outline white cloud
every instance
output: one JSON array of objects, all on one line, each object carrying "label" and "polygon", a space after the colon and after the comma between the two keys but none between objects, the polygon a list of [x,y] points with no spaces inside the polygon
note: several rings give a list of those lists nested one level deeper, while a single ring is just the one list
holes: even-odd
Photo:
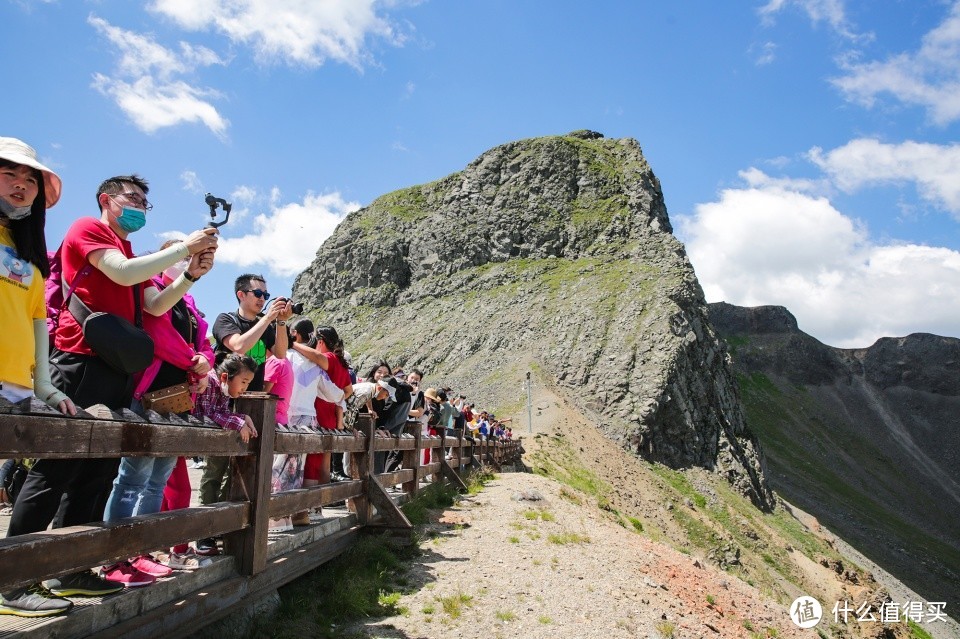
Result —
[{"label": "white cloud", "polygon": [[148,35],[125,30],[114,26],[102,19],[91,15],[87,21],[117,49],[118,58],[116,72],[110,76],[96,72],[92,86],[103,94],[112,98],[141,131],[152,133],[159,129],[185,123],[201,123],[219,136],[224,136],[229,123],[209,100],[221,96],[218,92],[208,89],[198,88],[176,77],[193,71],[199,67],[224,63],[211,49],[181,42],[179,53],[161,45]]},{"label": "white cloud", "polygon": [[789,6],[796,6],[805,13],[814,24],[825,22],[835,33],[852,40],[865,40],[873,38],[872,34],[859,34],[853,31],[852,27],[847,19],[844,0],[770,0],[757,11],[764,22],[768,24],[773,22],[774,15],[782,11]]},{"label": "white cloud", "polygon": [[775,60],[776,44],[768,41],[762,44],[751,46],[750,53],[755,56],[754,63],[758,66],[764,66],[770,64]]},{"label": "white cloud", "polygon": [[35,5],[54,4],[60,0],[11,0],[11,2],[20,6],[23,11],[28,12],[32,11],[35,7]]},{"label": "white cloud", "polygon": [[842,64],[846,74],[831,81],[842,90],[848,99],[871,108],[881,94],[889,94],[900,102],[925,108],[930,118],[937,124],[946,125],[960,118],[960,2],[955,2],[944,21],[924,36],[917,51],[897,54],[884,61]]},{"label": "white cloud", "polygon": [[186,170],[181,173],[180,178],[183,185],[183,190],[196,194],[205,193],[205,191],[202,182],[196,172],[190,170]]},{"label": "white cloud", "polygon": [[684,241],[708,300],[751,306],[773,304],[786,306],[797,318],[802,330],[829,344],[842,347],[866,347],[882,336],[899,336],[919,331],[960,337],[960,253],[948,249],[901,243],[881,245],[870,241],[864,226],[840,212],[825,198],[792,191],[777,184],[767,184],[757,188],[722,190],[719,201],[698,205],[693,216],[678,218],[678,234]]},{"label": "white cloud", "polygon": [[[338,192],[319,195],[307,193],[302,203],[289,203],[271,207],[269,214],[258,214],[252,220],[254,232],[241,237],[225,237],[220,240],[216,258],[219,263],[226,263],[245,268],[260,264],[268,272],[285,278],[302,272],[313,260],[321,244],[348,213],[360,208],[359,203],[345,201]],[[271,197],[279,195],[279,191],[274,189]],[[224,226],[225,233],[230,231]]]},{"label": "white cloud", "polygon": [[[823,179],[796,178],[784,177],[772,177],[759,169],[752,167],[738,173],[739,177],[745,181],[749,186],[756,188],[777,188],[815,195],[829,193],[831,187],[828,181]],[[784,166],[782,159],[778,158],[769,163],[775,166]]]},{"label": "white cloud", "polygon": [[377,37],[395,45],[402,45],[406,37],[378,11],[379,6],[391,7],[394,3],[386,3],[375,0],[287,0],[280,2],[273,0],[153,0],[148,9],[172,19],[182,27],[191,30],[217,30],[235,42],[250,46],[258,59],[264,62],[281,61],[290,64],[316,68],[329,59],[348,64],[358,69],[371,60],[366,46],[368,38]]},{"label": "white cloud", "polygon": [[141,77],[132,84],[96,73],[92,86],[115,101],[140,130],[151,134],[159,129],[185,123],[202,123],[217,135],[224,135],[229,123],[205,98],[217,93],[195,88],[181,81],[157,85],[152,77]]},{"label": "white cloud", "polygon": [[251,203],[256,199],[258,194],[256,189],[253,187],[242,185],[235,188],[231,193],[232,201],[247,204]]},{"label": "white cloud", "polygon": [[914,182],[922,198],[952,213],[956,219],[960,219],[960,144],[940,145],[909,141],[897,144],[887,144],[874,139],[855,139],[842,146],[825,153],[822,149],[815,147],[808,154],[809,159],[824,171],[840,189],[850,192],[866,187],[887,183]]}]

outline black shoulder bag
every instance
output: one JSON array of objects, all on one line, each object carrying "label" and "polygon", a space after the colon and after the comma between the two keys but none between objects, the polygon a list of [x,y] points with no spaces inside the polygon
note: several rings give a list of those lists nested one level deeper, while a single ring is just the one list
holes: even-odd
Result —
[{"label": "black shoulder bag", "polygon": [[154,355],[154,342],[148,333],[142,329],[143,323],[140,284],[134,284],[132,288],[134,299],[135,325],[123,318],[106,312],[93,312],[75,295],[70,295],[68,308],[81,326],[85,340],[92,350],[106,363],[123,374],[131,375],[147,368],[152,362]]}]

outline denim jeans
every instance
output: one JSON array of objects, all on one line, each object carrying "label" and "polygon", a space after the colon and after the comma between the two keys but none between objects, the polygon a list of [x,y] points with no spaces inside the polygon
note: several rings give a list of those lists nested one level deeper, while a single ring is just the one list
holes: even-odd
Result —
[{"label": "denim jeans", "polygon": [[127,517],[160,512],[164,489],[168,479],[176,463],[177,457],[158,458],[148,457],[122,457],[119,472],[113,483],[113,489],[107,502],[104,517],[105,522]]}]

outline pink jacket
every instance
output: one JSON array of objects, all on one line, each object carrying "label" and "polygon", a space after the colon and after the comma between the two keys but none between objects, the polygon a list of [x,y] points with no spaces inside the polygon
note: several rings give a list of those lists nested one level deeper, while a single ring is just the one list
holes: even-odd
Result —
[{"label": "pink jacket", "polygon": [[[198,309],[192,296],[185,294],[183,298],[188,310],[197,320],[197,330],[195,344],[188,344],[173,326],[171,319],[172,310],[158,317],[147,313],[143,313],[144,328],[154,340],[155,354],[152,364],[141,373],[135,388],[134,397],[139,400],[153,382],[163,361],[186,371],[193,366],[192,357],[198,353],[204,355],[213,367],[215,357],[207,335],[208,324]],[[160,276],[155,276],[153,280],[161,291],[165,287]]]}]

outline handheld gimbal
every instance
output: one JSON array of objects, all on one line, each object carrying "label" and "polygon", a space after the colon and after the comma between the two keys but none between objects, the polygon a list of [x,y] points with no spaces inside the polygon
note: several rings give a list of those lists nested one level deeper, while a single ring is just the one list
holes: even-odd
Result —
[{"label": "handheld gimbal", "polygon": [[[210,228],[217,228],[227,223],[232,209],[232,203],[228,202],[222,198],[218,198],[207,192],[205,199],[205,203],[210,207],[210,214],[211,220],[206,226]],[[216,221],[216,209],[221,206],[225,215],[222,221]]]}]

